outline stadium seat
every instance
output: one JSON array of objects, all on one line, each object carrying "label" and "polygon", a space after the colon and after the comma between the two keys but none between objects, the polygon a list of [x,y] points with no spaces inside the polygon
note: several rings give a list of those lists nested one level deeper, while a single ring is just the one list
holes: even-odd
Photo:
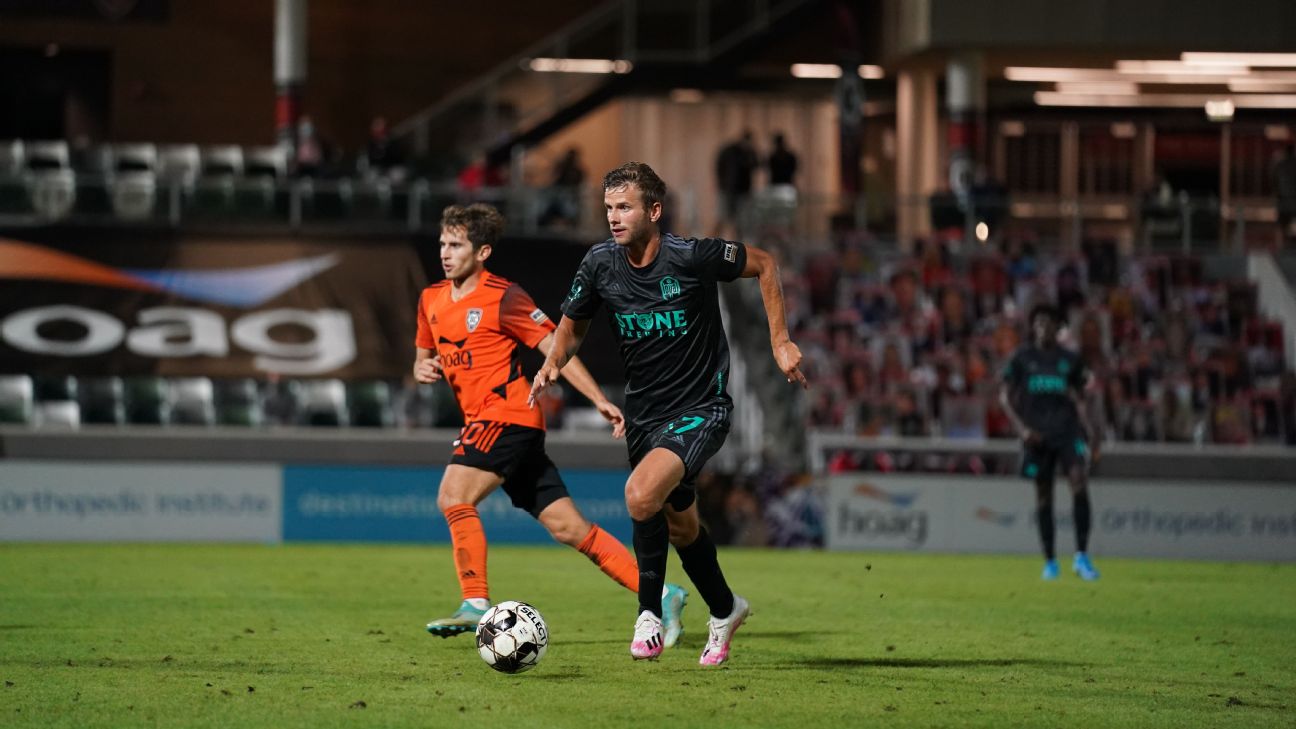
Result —
[{"label": "stadium seat", "polygon": [[264,424],[266,417],[263,405],[263,399],[256,381],[250,378],[236,378],[238,379],[218,380],[215,384],[216,418],[217,424],[237,426],[260,426]]},{"label": "stadium seat", "polygon": [[392,427],[394,420],[392,406],[391,388],[384,380],[352,382],[348,387],[350,420],[351,425],[365,427]]},{"label": "stadium seat", "polygon": [[74,400],[62,400],[37,403],[33,420],[35,425],[43,427],[64,427],[75,428],[80,426],[80,407],[78,402]]},{"label": "stadium seat", "polygon": [[297,425],[301,419],[303,391],[303,382],[296,380],[272,379],[263,387],[262,406],[267,424],[274,425]]},{"label": "stadium seat", "polygon": [[50,221],[66,217],[75,206],[77,193],[75,172],[71,168],[67,141],[33,141],[25,144],[24,179],[32,207],[38,215]]},{"label": "stadium seat", "polygon": [[152,215],[156,205],[158,156],[155,144],[120,144],[110,148],[109,179],[109,193],[113,210],[118,218],[133,220],[147,219]]},{"label": "stadium seat", "polygon": [[9,176],[19,176],[25,168],[25,146],[23,141],[15,140],[0,141],[0,177]]},{"label": "stadium seat", "polygon": [[91,378],[85,380],[80,389],[80,402],[83,422],[89,424],[122,424],[126,422],[126,415],[124,399],[124,385],[120,377],[111,376],[107,377]]},{"label": "stadium seat", "polygon": [[215,402],[213,385],[211,379],[206,377],[186,377],[173,379],[170,383],[171,399],[171,423],[185,425],[204,425],[209,426],[215,424]]},{"label": "stadium seat", "polygon": [[148,424],[165,425],[171,422],[171,405],[169,388],[162,378],[154,376],[140,376],[129,378],[126,383],[125,397],[127,421],[133,424]]},{"label": "stadium seat", "polygon": [[184,144],[164,147],[161,151],[159,158],[158,174],[162,182],[169,185],[178,185],[186,191],[191,191],[197,180],[201,166],[201,159],[198,145]]},{"label": "stadium seat", "polygon": [[288,163],[288,150],[282,146],[261,146],[244,149],[244,174],[238,185],[235,204],[239,215],[262,216],[287,213],[287,193],[285,189],[281,195],[281,182],[287,177]]},{"label": "stadium seat", "polygon": [[31,377],[25,374],[15,374],[11,375],[0,375],[0,423],[10,423],[27,424],[32,422],[34,407],[34,384]]},{"label": "stadium seat", "polygon": [[237,187],[244,170],[244,160],[241,147],[233,145],[209,146],[201,150],[201,163],[192,201],[193,212],[200,215],[228,215],[234,211]]},{"label": "stadium seat", "polygon": [[314,426],[346,427],[350,420],[347,404],[346,389],[344,383],[336,378],[303,382],[302,405],[302,424]]}]

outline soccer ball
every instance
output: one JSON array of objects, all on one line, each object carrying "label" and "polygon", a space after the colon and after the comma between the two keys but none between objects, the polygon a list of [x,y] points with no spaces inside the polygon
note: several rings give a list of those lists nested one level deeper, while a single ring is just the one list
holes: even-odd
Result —
[{"label": "soccer ball", "polygon": [[524,672],[534,667],[545,654],[549,634],[542,617],[534,607],[526,603],[515,601],[504,601],[488,609],[479,621],[476,631],[476,640],[480,656],[488,665],[500,672],[514,674]]}]

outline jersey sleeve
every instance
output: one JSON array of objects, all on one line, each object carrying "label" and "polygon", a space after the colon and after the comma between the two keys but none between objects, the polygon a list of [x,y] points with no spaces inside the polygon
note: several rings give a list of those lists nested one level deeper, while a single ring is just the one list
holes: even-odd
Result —
[{"label": "jersey sleeve", "polygon": [[415,343],[417,348],[435,350],[435,340],[428,319],[430,303],[433,297],[430,290],[425,289],[420,296],[416,317],[417,327]]},{"label": "jersey sleeve", "polygon": [[587,320],[592,318],[601,304],[602,300],[597,288],[598,276],[597,267],[592,251],[585,256],[578,268],[568,295],[564,301],[561,308],[564,314],[573,320]]},{"label": "jersey sleeve", "polygon": [[500,327],[503,333],[532,348],[536,347],[541,340],[556,328],[544,312],[538,308],[530,296],[518,284],[511,284],[501,298],[499,315]]},{"label": "jersey sleeve", "polygon": [[711,279],[724,282],[732,281],[740,277],[745,267],[747,256],[745,244],[718,239],[704,238],[698,240],[695,249],[695,261],[704,276]]}]

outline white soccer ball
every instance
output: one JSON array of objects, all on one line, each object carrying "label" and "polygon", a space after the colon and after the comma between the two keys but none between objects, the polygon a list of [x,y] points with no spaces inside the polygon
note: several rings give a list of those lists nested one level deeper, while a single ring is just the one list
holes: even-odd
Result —
[{"label": "white soccer ball", "polygon": [[496,671],[513,674],[525,672],[539,663],[547,648],[548,630],[539,612],[532,605],[517,601],[504,601],[489,608],[479,621],[476,631],[476,640],[480,657]]}]

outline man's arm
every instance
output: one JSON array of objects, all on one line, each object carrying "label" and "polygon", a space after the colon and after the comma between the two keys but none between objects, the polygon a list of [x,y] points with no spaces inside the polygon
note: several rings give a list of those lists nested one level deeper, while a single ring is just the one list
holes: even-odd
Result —
[{"label": "man's arm", "polygon": [[[579,359],[573,353],[559,372],[566,379],[593,404],[600,414],[613,425],[613,437],[620,439],[624,433],[624,417],[621,410],[614,404],[609,401],[588,370]],[[554,333],[550,333],[537,344],[536,348],[548,357],[554,352],[556,337]],[[532,400],[537,391],[533,389]],[[583,340],[584,332],[580,335]],[[564,321],[568,321],[564,316]]]},{"label": "man's arm", "polygon": [[1101,441],[1100,434],[1093,428],[1087,401],[1082,390],[1073,389],[1071,391],[1071,397],[1076,409],[1078,418],[1085,435],[1092,457],[1095,461],[1100,458],[1101,448]]},{"label": "man's arm", "polygon": [[562,370],[575,355],[581,345],[590,325],[589,320],[574,320],[564,315],[554,332],[546,338],[553,337],[544,363],[534,378],[531,393],[528,398],[528,405],[534,406],[536,396],[545,389],[556,382]]},{"label": "man's arm", "polygon": [[741,275],[744,278],[758,277],[763,302],[768,320],[772,352],[779,367],[787,377],[789,382],[796,382],[808,389],[808,384],[804,375],[799,368],[802,358],[799,348],[791,340],[787,329],[784,302],[778,265],[769,253],[751,246],[746,246],[746,263]]},{"label": "man's arm", "polygon": [[439,356],[432,350],[424,348],[416,348],[416,357],[413,367],[413,372],[415,380],[420,383],[428,384],[436,382],[442,379],[441,362]]},{"label": "man's arm", "polygon": [[1012,392],[1008,383],[1002,383],[1000,389],[1000,403],[1010,421],[1024,443],[1033,443],[1039,440],[1039,436],[1026,425],[1013,406],[1011,396]]}]

